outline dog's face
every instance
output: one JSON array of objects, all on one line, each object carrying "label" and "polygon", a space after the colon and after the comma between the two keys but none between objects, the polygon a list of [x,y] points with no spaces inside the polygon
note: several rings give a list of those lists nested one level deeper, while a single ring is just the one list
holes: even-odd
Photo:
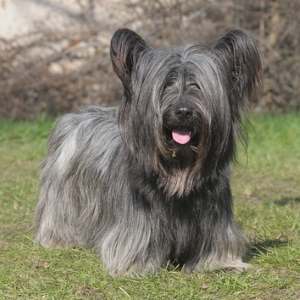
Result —
[{"label": "dog's face", "polygon": [[129,148],[148,169],[158,169],[168,173],[174,169],[195,169],[204,173],[205,169],[212,170],[224,166],[232,158],[234,150],[234,141],[239,125],[241,111],[247,98],[253,94],[259,81],[261,66],[260,58],[254,42],[242,31],[231,31],[218,40],[214,45],[205,48],[199,45],[170,49],[155,49],[148,47],[144,40],[134,32],[127,29],[121,29],[114,34],[111,44],[111,56],[114,69],[124,85],[125,97],[120,109],[120,121],[123,137]]}]

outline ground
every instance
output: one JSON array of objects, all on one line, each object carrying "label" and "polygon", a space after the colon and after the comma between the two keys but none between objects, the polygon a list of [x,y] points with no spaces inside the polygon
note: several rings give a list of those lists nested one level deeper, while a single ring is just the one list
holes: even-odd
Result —
[{"label": "ground", "polygon": [[249,132],[249,143],[247,149],[239,147],[238,163],[234,164],[233,177],[233,191],[235,199],[235,209],[237,221],[241,224],[250,240],[249,250],[246,259],[254,267],[247,272],[239,274],[232,272],[221,272],[187,275],[175,270],[162,270],[159,274],[141,278],[111,278],[105,271],[93,251],[84,249],[72,249],[54,250],[44,249],[33,243],[33,213],[37,198],[39,165],[46,151],[46,139],[54,121],[45,119],[29,122],[0,121],[0,299],[185,299],[279,299],[300,300],[300,114],[293,113],[282,115],[255,115],[250,118],[252,125],[246,125]]}]

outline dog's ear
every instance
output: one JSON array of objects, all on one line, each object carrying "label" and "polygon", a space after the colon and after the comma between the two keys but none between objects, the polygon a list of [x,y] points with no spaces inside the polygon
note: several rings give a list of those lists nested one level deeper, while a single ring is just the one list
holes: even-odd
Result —
[{"label": "dog's ear", "polygon": [[261,81],[261,57],[254,41],[248,34],[240,30],[233,30],[228,32],[218,40],[214,46],[214,50],[217,56],[220,60],[225,71],[225,76],[227,77],[229,86],[229,93],[230,103],[232,108],[233,116],[239,118],[240,110],[244,106],[245,102],[255,96]]},{"label": "dog's ear", "polygon": [[132,70],[138,59],[142,51],[144,51],[147,47],[146,42],[136,33],[128,29],[118,29],[114,34],[111,41],[110,53],[113,66],[114,70],[118,76],[121,80],[126,91],[128,92],[130,88],[131,74]]}]

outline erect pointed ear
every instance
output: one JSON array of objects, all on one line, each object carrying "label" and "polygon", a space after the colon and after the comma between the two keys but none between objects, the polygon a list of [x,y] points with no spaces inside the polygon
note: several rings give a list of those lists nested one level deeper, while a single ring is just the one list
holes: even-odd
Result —
[{"label": "erect pointed ear", "polygon": [[251,98],[256,95],[256,93],[261,81],[261,71],[262,67],[260,54],[253,39],[246,33],[240,30],[232,30],[227,33],[218,40],[214,46],[217,56],[220,60],[223,68],[225,68],[225,75],[228,79],[230,95],[230,101],[233,113],[233,117],[239,118],[239,112],[246,100]]},{"label": "erect pointed ear", "polygon": [[113,66],[114,70],[122,82],[125,89],[125,92],[130,90],[130,85],[131,73],[135,64],[140,56],[141,52],[147,48],[146,42],[136,33],[128,29],[118,29],[114,34],[112,38],[111,43],[110,53]]}]

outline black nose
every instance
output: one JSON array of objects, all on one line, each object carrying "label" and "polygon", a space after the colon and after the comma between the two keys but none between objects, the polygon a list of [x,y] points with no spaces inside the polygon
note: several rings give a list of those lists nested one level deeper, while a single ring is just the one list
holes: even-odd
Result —
[{"label": "black nose", "polygon": [[175,112],[176,116],[180,118],[191,118],[192,116],[192,110],[186,107],[182,107],[178,108]]}]

